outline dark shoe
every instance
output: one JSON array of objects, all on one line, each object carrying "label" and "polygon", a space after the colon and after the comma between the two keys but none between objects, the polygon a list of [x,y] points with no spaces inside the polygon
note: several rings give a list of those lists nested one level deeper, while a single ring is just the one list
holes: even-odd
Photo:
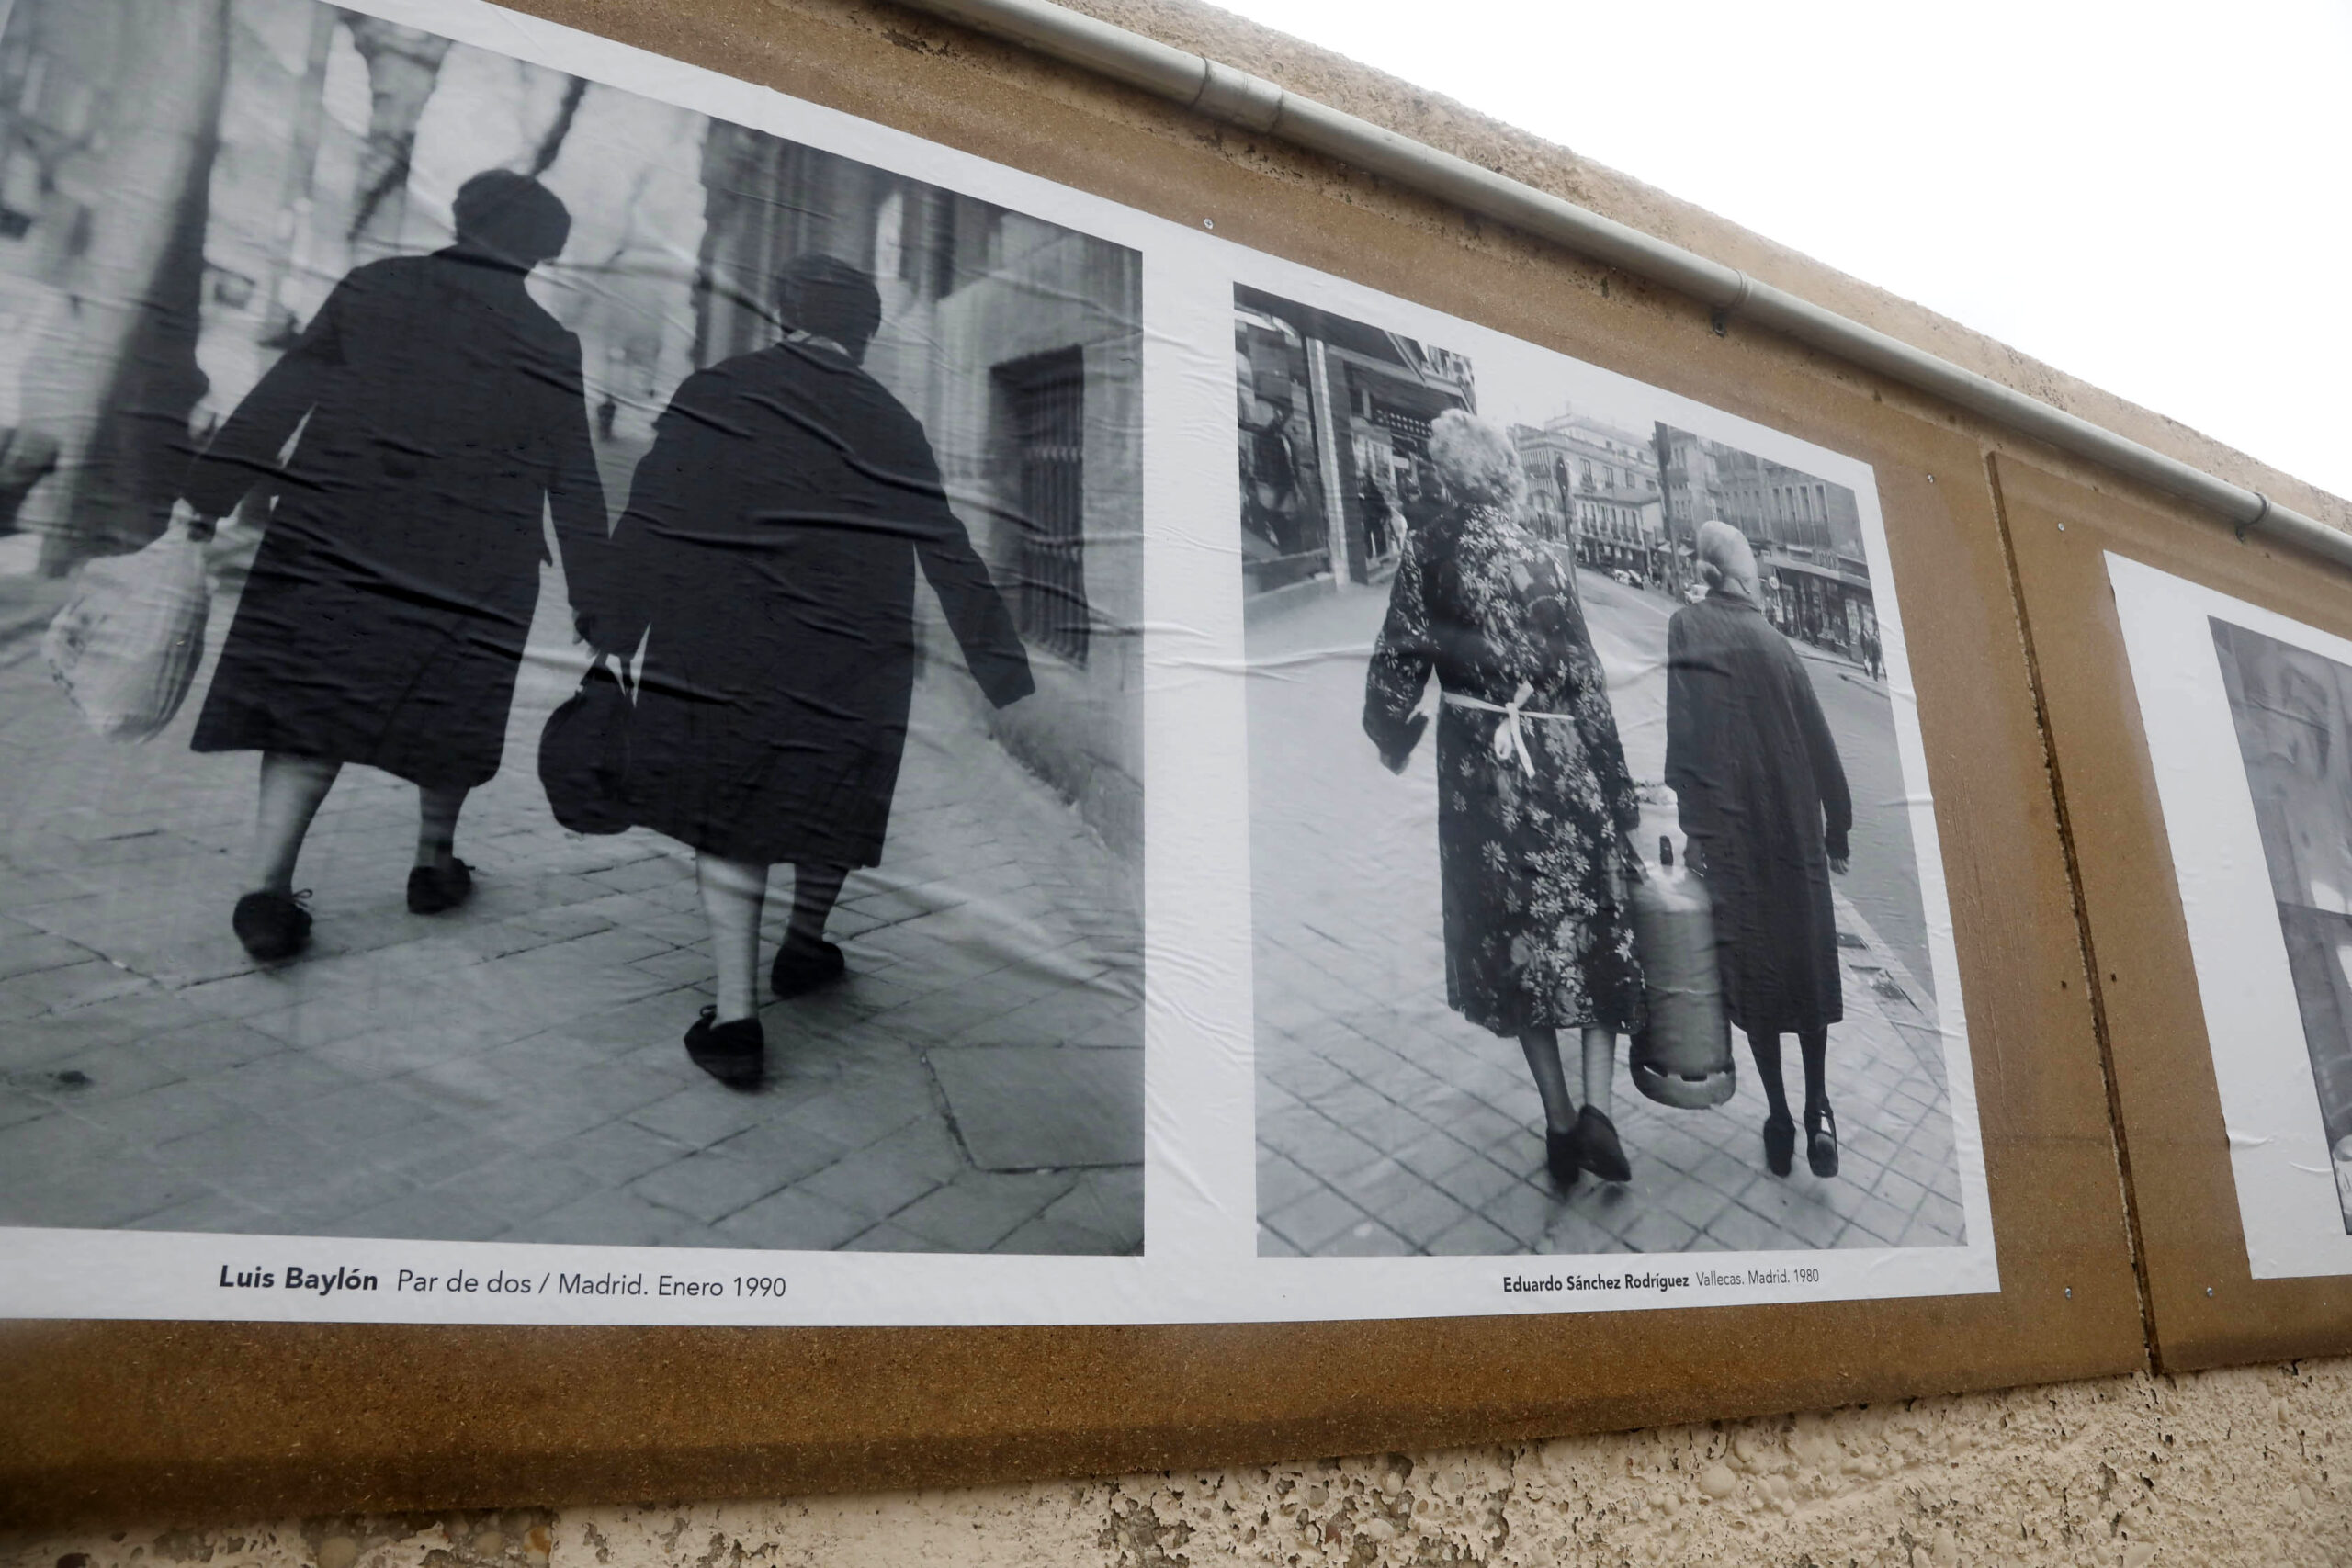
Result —
[{"label": "dark shoe", "polygon": [[1631,1179],[1631,1167],[1611,1119],[1588,1104],[1580,1111],[1577,1135],[1581,1167],[1605,1181],[1620,1182]]},{"label": "dark shoe", "polygon": [[1805,1119],[1808,1139],[1808,1164],[1814,1175],[1820,1178],[1834,1178],[1839,1171],[1839,1152],[1834,1111],[1825,1101],[1817,1110],[1808,1109]]},{"label": "dark shoe", "polygon": [[787,1000],[839,980],[847,974],[845,957],[840,946],[822,941],[805,943],[788,937],[779,949],[772,964],[771,982],[775,996]]},{"label": "dark shoe", "polygon": [[1767,1168],[1776,1178],[1790,1175],[1792,1165],[1796,1128],[1793,1120],[1784,1116],[1770,1116],[1764,1123],[1763,1134]]},{"label": "dark shoe", "polygon": [[684,1047],[694,1064],[729,1088],[749,1089],[757,1087],[764,1075],[764,1031],[756,1016],[720,1024],[715,1021],[716,1006],[704,1006],[696,1021],[684,1035]]},{"label": "dark shoe", "polygon": [[307,945],[313,921],[302,902],[311,896],[307,890],[290,896],[271,891],[256,891],[241,896],[232,912],[232,929],[250,955],[264,963],[278,962],[294,956]]},{"label": "dark shoe", "polygon": [[1546,1160],[1548,1172],[1557,1186],[1565,1191],[1577,1182],[1581,1168],[1579,1129],[1574,1126],[1564,1132],[1546,1127],[1545,1134]]},{"label": "dark shoe", "polygon": [[455,859],[447,870],[422,865],[412,868],[407,884],[407,904],[412,914],[435,915],[458,907],[469,899],[473,887],[469,865]]}]

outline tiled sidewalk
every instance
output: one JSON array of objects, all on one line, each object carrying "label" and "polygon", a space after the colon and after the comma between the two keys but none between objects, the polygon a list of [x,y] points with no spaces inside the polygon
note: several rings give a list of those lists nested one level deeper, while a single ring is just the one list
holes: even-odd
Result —
[{"label": "tiled sidewalk", "polygon": [[[458,844],[479,876],[472,904],[432,919],[408,915],[401,893],[414,832],[414,792],[377,773],[349,769],[322,813],[300,867],[318,921],[311,953],[275,971],[254,968],[227,929],[250,828],[253,758],[193,756],[184,743],[202,689],[166,735],[134,748],[91,739],[51,684],[31,636],[0,648],[0,1223],[237,1232],[829,1249],[1130,1252],[1141,1245],[1141,1038],[1136,880],[1047,789],[980,733],[962,705],[929,679],[918,688],[913,730],[884,866],[854,876],[830,930],[848,949],[854,978],[819,996],[765,1009],[772,1080],[756,1095],[731,1094],[693,1068],[679,1045],[713,974],[688,853],[641,830],[602,840],[566,834],[549,818],[533,768],[539,726],[578,677],[568,652],[526,667],[501,776],[469,801]],[[789,907],[789,873],[778,870],[768,908],[771,943]]]},{"label": "tiled sidewalk", "polygon": [[[1957,1244],[1963,1232],[1939,1040],[1932,1023],[1908,998],[1917,987],[1848,906],[1840,908],[1841,928],[1858,945],[1845,950],[1847,1021],[1832,1030],[1828,1087],[1841,1124],[1842,1168],[1837,1179],[1814,1179],[1800,1150],[1792,1176],[1776,1179],[1763,1169],[1760,1130],[1766,1110],[1743,1043],[1736,1043],[1740,1090],[1722,1108],[1678,1111],[1642,1099],[1620,1066],[1614,1115],[1635,1173],[1624,1185],[1584,1179],[1563,1199],[1544,1175],[1540,1104],[1517,1043],[1468,1025],[1447,1009],[1442,993],[1366,1003],[1378,993],[1362,966],[1317,950],[1320,934],[1260,943],[1260,984],[1282,987],[1281,1021],[1260,1015],[1261,1249],[1269,1254],[1467,1254],[1734,1250]],[[1783,1041],[1784,1068],[1793,1099],[1803,1092],[1795,1043]]]}]

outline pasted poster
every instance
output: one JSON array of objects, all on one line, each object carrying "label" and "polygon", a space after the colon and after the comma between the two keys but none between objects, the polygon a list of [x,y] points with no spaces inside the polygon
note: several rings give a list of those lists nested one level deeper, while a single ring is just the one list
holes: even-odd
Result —
[{"label": "pasted poster", "polygon": [[[0,34],[0,1314],[352,1320],[865,1324],[1202,1321],[1694,1305],[1996,1289],[1961,1003],[1899,615],[1867,467],[1651,389],[935,144],[470,0],[17,0]],[[1706,1057],[1657,983],[1675,964],[1698,989],[1737,1000],[1758,1037]],[[1530,638],[1510,680],[1464,673],[1452,630],[1497,614]],[[1785,809],[1786,843],[1724,830],[1752,801],[1692,794],[1736,773]],[[1692,949],[1697,907],[1787,930],[1781,947]]]},{"label": "pasted poster", "polygon": [[[1858,463],[1541,350],[1287,268],[1253,267],[1234,293],[1242,588],[1246,598],[1260,1255],[1305,1259],[1298,1279],[1347,1259],[1545,1255],[1491,1273],[1510,1293],[1695,1296],[1759,1277],[1976,1279],[1984,1223],[1960,1001],[1900,626],[1870,470]],[[1691,988],[1714,995],[1730,1029],[1675,1042]],[[1693,902],[1711,911],[1713,955],[1680,944]]]},{"label": "pasted poster", "polygon": [[2110,553],[2108,560],[2187,921],[2254,1278],[2352,1273],[2352,642]]}]

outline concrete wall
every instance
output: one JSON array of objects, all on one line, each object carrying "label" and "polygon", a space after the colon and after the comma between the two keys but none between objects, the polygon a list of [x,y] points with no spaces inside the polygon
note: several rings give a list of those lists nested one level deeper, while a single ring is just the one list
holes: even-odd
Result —
[{"label": "concrete wall", "polygon": [[1432,1568],[1436,1565],[1808,1568],[2186,1568],[2211,1563],[2335,1568],[2352,1560],[2352,1359],[2068,1384],[1804,1416],[1585,1438],[1518,1447],[972,1490],[755,1502],[623,1505],[394,1517],[255,1521],[209,1529],[111,1528],[0,1541],[5,1568],[611,1568],[693,1563],[697,1568],[1197,1568],[1218,1562],[1283,1568]]},{"label": "concrete wall", "polygon": [[[196,1562],[359,1568],[695,1564],[1079,1564],[1141,1568],[1229,1562],[1292,1568],[1371,1568],[1425,1563],[1720,1563],[1957,1568],[1961,1564],[2333,1564],[2352,1562],[2352,1359],[2058,1385],[1802,1416],[1566,1439],[1524,1447],[1295,1463],[1226,1472],[831,1499],[576,1507],[379,1519],[252,1521],[188,1530],[114,1524],[86,1532],[0,1540],[0,1562],[60,1568]],[[1080,9],[1219,57],[1709,254],[2324,518],[2352,524],[2352,506],[2200,435],[1630,180],[1442,100],[1214,10],[1169,0],[1074,0]],[[1202,131],[1232,158],[1459,235],[1466,246],[1516,248],[1519,242],[1277,145]],[[938,24],[889,9],[789,1],[773,6],[777,26],[814,12],[829,26],[867,29],[911,50],[950,47],[995,57]],[[1056,69],[1011,54],[990,70],[1083,97]]]}]

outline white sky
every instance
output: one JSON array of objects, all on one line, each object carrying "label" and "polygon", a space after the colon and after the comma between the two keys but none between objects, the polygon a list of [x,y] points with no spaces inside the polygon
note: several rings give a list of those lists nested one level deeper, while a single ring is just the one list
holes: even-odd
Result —
[{"label": "white sky", "polygon": [[1975,0],[1930,6],[1857,0],[1222,0],[1226,7],[1463,101],[1962,322],[2337,493],[2352,491],[2352,0]]}]

